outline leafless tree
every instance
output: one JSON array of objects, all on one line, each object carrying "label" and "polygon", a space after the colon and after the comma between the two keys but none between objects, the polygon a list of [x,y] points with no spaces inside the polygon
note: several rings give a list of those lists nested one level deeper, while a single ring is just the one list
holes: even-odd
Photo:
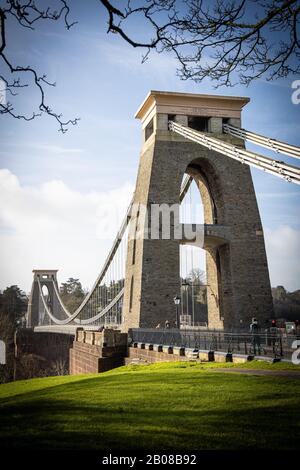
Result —
[{"label": "leafless tree", "polygon": [[[143,49],[143,61],[147,60],[151,51],[173,54],[178,63],[178,74],[181,79],[200,82],[207,77],[211,79],[217,87],[222,85],[231,86],[239,82],[246,85],[258,78],[272,80],[300,73],[299,26],[300,0],[184,0],[122,0],[98,0],[102,7],[102,12],[107,15],[108,28],[106,32],[116,34],[133,47]],[[19,119],[31,120],[44,113],[52,117],[58,122],[60,131],[65,132],[70,124],[74,125],[78,122],[78,118],[65,120],[45,102],[45,87],[56,85],[48,80],[46,74],[39,74],[35,68],[14,63],[8,51],[6,28],[8,19],[14,19],[21,28],[28,28],[33,30],[36,24],[45,21],[63,21],[68,31],[76,22],[69,21],[70,8],[67,0],[40,1],[36,0],[0,0],[0,76],[7,94],[12,98],[23,88],[33,83],[40,95],[40,103],[37,110],[28,115],[17,113],[9,99],[6,104],[0,101],[0,114],[8,114]],[[132,25],[143,21],[144,36],[140,37]],[[46,4],[58,4],[57,10]]]},{"label": "leafless tree", "polygon": [[[0,81],[0,98],[4,93],[8,96],[7,101],[0,100],[0,115],[7,114],[15,118],[30,121],[44,113],[50,116],[56,120],[59,126],[59,130],[64,133],[68,128],[68,126],[77,124],[78,118],[72,119],[64,120],[62,115],[51,109],[50,105],[46,103],[45,96],[45,86],[55,86],[55,83],[48,81],[45,74],[40,75],[36,69],[30,66],[15,64],[9,54],[7,40],[7,34],[6,27],[9,20],[16,21],[20,28],[24,28],[34,30],[36,24],[45,21],[59,21],[61,18],[68,30],[76,23],[69,21],[69,14],[70,10],[67,2],[63,0],[59,0],[57,9],[45,6],[45,2],[36,2],[32,0],[2,0],[0,4],[0,77],[2,85]],[[18,93],[20,89],[28,87],[33,84],[39,92],[39,102],[38,109],[34,111],[29,115],[17,112],[11,101]]]},{"label": "leafless tree", "polygon": [[68,375],[68,364],[66,359],[62,357],[60,357],[53,361],[51,363],[51,368],[48,374],[49,375],[61,376],[62,375]]},{"label": "leafless tree", "polygon": [[[247,85],[253,80],[262,77],[272,80],[300,72],[299,60],[300,56],[299,27],[300,0],[187,0],[183,2],[175,0],[149,0],[139,1],[129,0],[123,9],[119,7],[120,2],[100,0],[106,9],[108,16],[108,32],[117,34],[134,47],[148,49],[143,58],[146,60],[151,50],[162,52],[173,52],[179,64],[178,73],[182,79],[191,79],[199,83],[208,76],[218,86],[222,85],[231,86],[237,81]],[[152,29],[153,37],[145,41],[138,39],[132,30],[129,34],[127,24],[134,16],[138,19],[142,17]]]}]

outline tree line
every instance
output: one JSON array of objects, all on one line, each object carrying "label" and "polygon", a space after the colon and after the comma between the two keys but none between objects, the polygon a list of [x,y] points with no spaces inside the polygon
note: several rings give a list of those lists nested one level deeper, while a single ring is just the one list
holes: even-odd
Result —
[{"label": "tree line", "polygon": [[[6,365],[0,364],[0,383],[4,383],[14,379],[15,365],[14,337],[16,330],[26,326],[26,315],[28,303],[28,296],[17,285],[13,285],[0,292],[0,340],[4,342],[6,346]],[[207,321],[207,287],[204,272],[199,269],[194,269],[182,280],[181,293],[182,304],[181,308],[183,313],[193,316],[195,323]],[[300,289],[290,293],[282,286],[278,286],[272,289],[274,308],[274,318],[279,318],[292,321],[300,320]],[[63,301],[70,312],[75,311],[81,303],[87,293],[83,287],[79,279],[71,277],[65,282],[60,285],[60,293]],[[36,366],[37,362],[34,357],[23,358],[23,366],[26,376],[35,375],[39,373]],[[112,297],[115,290],[123,280],[119,280],[107,285],[101,286],[103,299]],[[51,370],[47,370],[48,374],[55,375],[64,373],[66,369],[59,364],[52,364]]]}]

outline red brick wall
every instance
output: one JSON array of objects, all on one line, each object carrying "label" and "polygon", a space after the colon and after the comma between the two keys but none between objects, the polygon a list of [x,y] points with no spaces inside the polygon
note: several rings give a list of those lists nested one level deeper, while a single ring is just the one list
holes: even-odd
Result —
[{"label": "red brick wall", "polygon": [[114,347],[102,347],[85,343],[74,341],[72,350],[70,348],[70,358],[69,369],[71,375],[102,372],[124,365],[124,358],[128,349],[124,346]]}]

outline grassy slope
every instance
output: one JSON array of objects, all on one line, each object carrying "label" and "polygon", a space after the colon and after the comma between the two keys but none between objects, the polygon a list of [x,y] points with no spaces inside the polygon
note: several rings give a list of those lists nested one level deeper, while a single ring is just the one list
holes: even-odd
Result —
[{"label": "grassy slope", "polygon": [[[75,448],[90,449],[109,448],[174,449],[178,450],[232,448],[295,448],[299,447],[300,403],[300,379],[293,378],[217,373],[206,370],[209,366],[178,363],[167,363],[148,366],[133,366],[121,368],[99,375],[64,377],[55,377],[18,382],[0,386],[0,412],[1,428],[0,433],[1,445],[11,447],[38,448]],[[279,369],[284,365],[246,364],[247,368],[252,367]]]}]

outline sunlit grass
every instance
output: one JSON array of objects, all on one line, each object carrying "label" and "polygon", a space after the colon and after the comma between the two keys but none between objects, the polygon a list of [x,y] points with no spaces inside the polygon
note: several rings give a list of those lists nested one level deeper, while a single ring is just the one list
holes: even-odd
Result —
[{"label": "sunlit grass", "polygon": [[[8,447],[50,449],[94,449],[133,448],[158,450],[167,449],[189,450],[196,449],[272,448],[277,449],[298,448],[299,442],[300,406],[299,379],[291,377],[276,377],[214,372],[213,367],[234,367],[229,364],[157,363],[149,366],[127,366],[99,375],[55,377],[18,382],[0,386],[1,445]],[[278,369],[284,366],[261,363],[249,363],[235,367]]]}]

